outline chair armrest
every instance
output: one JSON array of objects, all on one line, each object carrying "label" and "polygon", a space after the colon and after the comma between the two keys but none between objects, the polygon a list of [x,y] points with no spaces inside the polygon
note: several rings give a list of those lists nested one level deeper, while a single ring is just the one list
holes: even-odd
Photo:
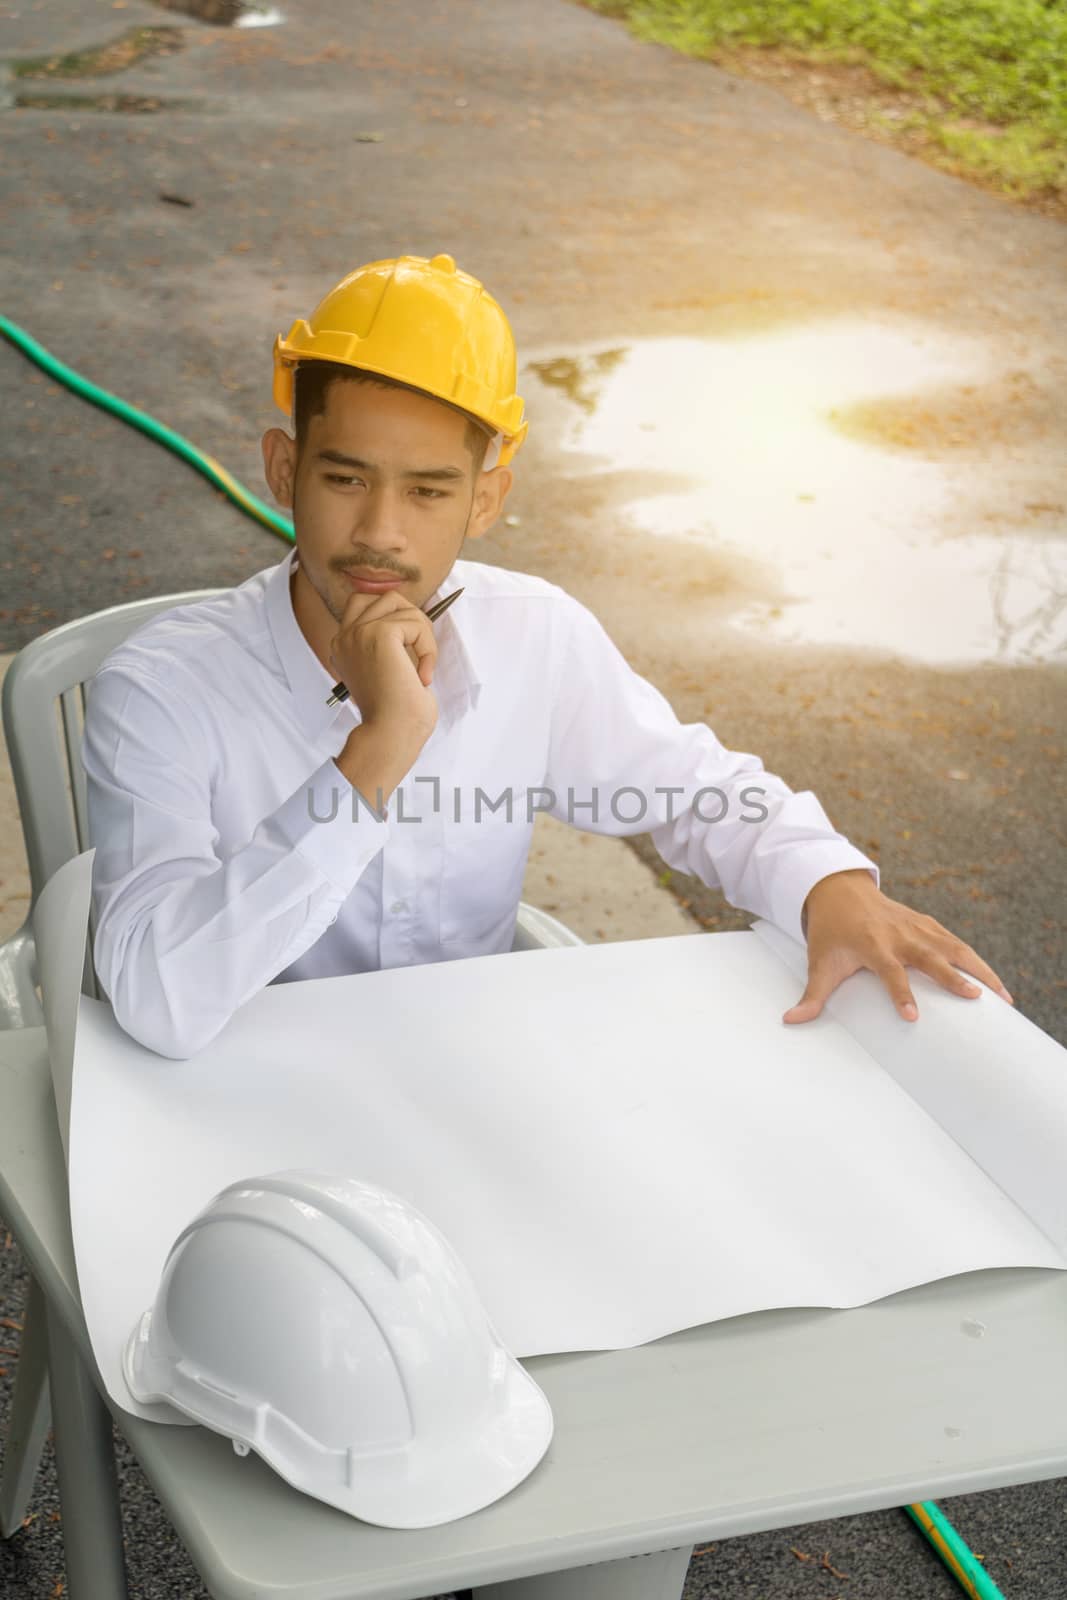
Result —
[{"label": "chair armrest", "polygon": [[44,1022],[44,1013],[36,988],[38,976],[36,950],[31,920],[28,914],[26,919],[18,930],[0,945],[0,1031],[41,1026]]},{"label": "chair armrest", "polygon": [[582,945],[586,943],[562,923],[545,912],[526,903],[520,901],[512,951]]}]

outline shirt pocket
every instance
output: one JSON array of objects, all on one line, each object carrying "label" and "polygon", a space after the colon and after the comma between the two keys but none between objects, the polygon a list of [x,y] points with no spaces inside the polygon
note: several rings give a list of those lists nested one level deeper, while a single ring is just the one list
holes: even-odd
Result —
[{"label": "shirt pocket", "polygon": [[533,826],[527,819],[527,790],[513,790],[510,822],[506,804],[494,813],[483,803],[478,817],[464,809],[458,821],[446,814],[443,829],[443,867],[441,881],[441,943],[446,944],[488,945],[495,942],[512,923],[520,900]]}]

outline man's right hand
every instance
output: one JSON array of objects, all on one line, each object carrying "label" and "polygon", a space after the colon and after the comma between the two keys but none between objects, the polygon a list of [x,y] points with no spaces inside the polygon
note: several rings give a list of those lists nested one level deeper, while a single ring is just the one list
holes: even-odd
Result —
[{"label": "man's right hand", "polygon": [[411,752],[412,762],[431,735],[437,723],[438,705],[430,686],[437,657],[437,643],[429,617],[394,589],[378,595],[354,593],[346,605],[339,631],[331,642],[330,661],[361,714],[362,725],[386,737],[399,748]]}]

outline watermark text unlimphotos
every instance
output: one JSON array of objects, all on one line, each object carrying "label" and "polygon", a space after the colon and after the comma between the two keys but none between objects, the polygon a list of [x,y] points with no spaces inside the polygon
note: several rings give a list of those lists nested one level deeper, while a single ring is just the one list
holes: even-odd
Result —
[{"label": "watermark text unlimphotos", "polygon": [[[667,796],[664,816],[641,788],[627,785],[614,790],[606,797],[602,789],[594,789],[587,798],[579,798],[572,786],[567,789],[565,813],[553,788],[536,786],[515,791],[508,786],[495,799],[479,786],[470,792],[453,785],[448,812],[453,822],[495,820],[502,811],[506,821],[532,823],[537,812],[550,812],[572,824],[598,823],[609,818],[626,825],[645,820],[652,805],[654,826],[675,821],[674,807],[676,798],[687,793],[682,786],[655,786],[653,796]],[[770,814],[768,808],[752,796],[764,796],[767,790],[753,785],[741,790],[735,800],[719,787],[710,786],[699,789],[692,797],[692,812],[703,823],[719,823],[732,814],[743,822],[764,822]],[[325,812],[310,786],[307,791],[308,818],[317,823],[334,823],[340,814],[341,796],[350,792],[331,785],[329,808]],[[373,804],[354,787],[350,788],[352,821],[357,821],[364,810],[380,822],[388,819],[381,787]],[[422,823],[425,814],[405,814],[403,790],[398,788],[392,796],[393,820],[399,823]],[[443,810],[440,778],[418,777],[413,783],[431,785],[433,815]]]}]

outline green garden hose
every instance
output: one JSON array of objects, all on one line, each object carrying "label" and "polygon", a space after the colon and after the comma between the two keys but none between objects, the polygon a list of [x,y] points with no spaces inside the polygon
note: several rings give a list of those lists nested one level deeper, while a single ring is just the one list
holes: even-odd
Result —
[{"label": "green garden hose", "polygon": [[22,329],[5,317],[0,316],[0,333],[52,377],[83,398],[115,415],[173,451],[206,477],[248,515],[293,543],[295,537],[292,523],[255,496],[241,484],[215,459],[163,424],[114,395],[98,387],[59,361]]},{"label": "green garden hose", "polygon": [[[119,417],[178,454],[230,498],[239,509],[290,542],[295,542],[294,525],[241,485],[221,464],[166,426],[95,385],[60,362],[13,322],[0,315],[0,332],[47,373],[75,393]],[[903,1508],[918,1526],[972,1600],[1004,1600],[1003,1594],[935,1503],[928,1500]]]},{"label": "green garden hose", "polygon": [[934,1502],[927,1501],[913,1504],[903,1508],[925,1535],[971,1600],[1004,1600],[1003,1592],[983,1568],[980,1562]]}]

